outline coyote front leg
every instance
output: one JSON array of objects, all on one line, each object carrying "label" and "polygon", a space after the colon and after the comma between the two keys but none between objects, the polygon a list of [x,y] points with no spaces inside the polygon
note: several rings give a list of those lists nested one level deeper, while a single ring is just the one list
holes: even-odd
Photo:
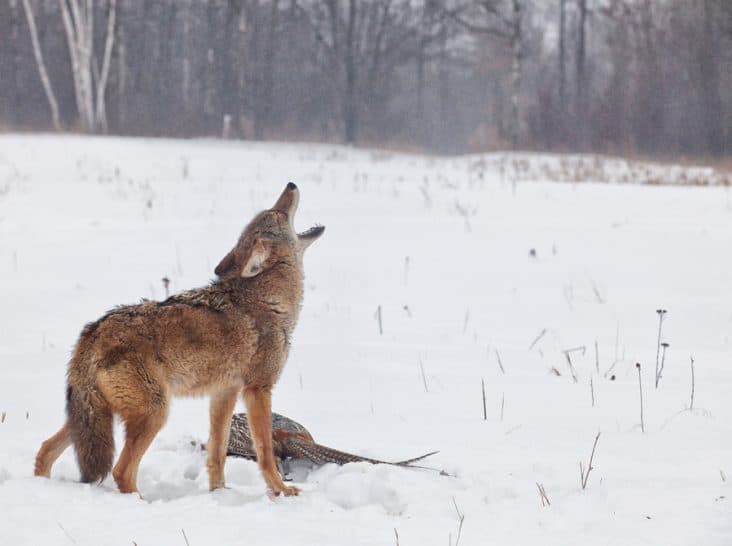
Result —
[{"label": "coyote front leg", "polygon": [[296,495],[300,492],[298,488],[285,486],[275,464],[272,441],[271,400],[271,390],[267,388],[244,388],[243,395],[247,410],[249,425],[256,453],[258,465],[269,488],[276,494],[282,493],[287,496]]},{"label": "coyote front leg", "polygon": [[224,468],[231,421],[238,394],[238,388],[233,388],[216,393],[211,397],[210,408],[210,432],[207,446],[208,454],[207,464],[210,490],[225,487]]}]

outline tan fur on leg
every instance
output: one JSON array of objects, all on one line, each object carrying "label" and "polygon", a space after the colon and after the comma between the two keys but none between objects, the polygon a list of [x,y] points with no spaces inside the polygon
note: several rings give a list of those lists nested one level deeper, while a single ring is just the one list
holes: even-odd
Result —
[{"label": "tan fur on leg", "polygon": [[211,491],[225,486],[224,468],[231,421],[238,394],[238,388],[233,388],[212,395],[210,405],[210,432],[207,446],[208,452],[207,465],[209,476],[209,486]]},{"label": "tan fur on leg", "polygon": [[156,414],[147,415],[142,417],[126,420],[126,442],[119,459],[113,470],[113,476],[121,493],[130,493],[138,491],[136,483],[138,468],[143,455],[152,442],[154,438],[165,422],[167,412],[163,411]]},{"label": "tan fur on leg", "polygon": [[250,429],[256,452],[258,465],[269,488],[276,494],[282,493],[287,496],[296,495],[300,492],[298,488],[285,486],[275,464],[272,441],[271,418],[271,393],[269,389],[244,388],[243,394],[246,405]]},{"label": "tan fur on leg", "polygon": [[35,467],[34,474],[37,476],[49,477],[52,465],[65,449],[71,445],[71,439],[68,424],[64,424],[59,431],[44,442],[39,450],[35,460]]}]

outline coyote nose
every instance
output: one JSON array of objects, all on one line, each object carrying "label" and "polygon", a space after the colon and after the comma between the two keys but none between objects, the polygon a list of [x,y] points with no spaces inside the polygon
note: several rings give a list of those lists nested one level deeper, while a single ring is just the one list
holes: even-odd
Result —
[{"label": "coyote nose", "polygon": [[299,196],[299,192],[297,187],[293,182],[289,182],[274,205],[273,210],[277,210],[288,214],[293,215],[297,207]]}]

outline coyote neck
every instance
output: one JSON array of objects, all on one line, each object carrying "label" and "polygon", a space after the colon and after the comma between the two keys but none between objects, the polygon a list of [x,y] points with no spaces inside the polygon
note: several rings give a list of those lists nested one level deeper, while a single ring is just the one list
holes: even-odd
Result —
[{"label": "coyote neck", "polygon": [[244,279],[236,279],[225,281],[219,285],[218,289],[230,294],[231,301],[238,313],[242,313],[248,322],[252,317],[259,324],[267,324],[286,330],[289,337],[294,329],[297,321],[303,297],[303,288],[304,280],[301,270],[294,266],[283,262],[274,265],[269,269],[256,277]]}]

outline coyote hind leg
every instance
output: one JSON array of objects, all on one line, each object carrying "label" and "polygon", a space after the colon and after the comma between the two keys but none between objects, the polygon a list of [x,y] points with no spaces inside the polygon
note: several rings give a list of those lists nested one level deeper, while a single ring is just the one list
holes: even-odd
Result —
[{"label": "coyote hind leg", "polygon": [[97,374],[97,384],[109,404],[111,411],[120,417],[125,427],[125,443],[119,458],[112,471],[112,475],[120,491],[124,493],[132,493],[138,491],[136,482],[139,464],[144,454],[167,419],[169,404],[169,394],[159,379],[146,367],[146,363],[142,356],[136,355],[109,366]]},{"label": "coyote hind leg", "polygon": [[67,422],[52,436],[43,442],[36,456],[35,463],[34,475],[37,476],[49,477],[52,465],[65,449],[71,445],[70,431]]},{"label": "coyote hind leg", "polygon": [[141,459],[157,434],[164,424],[167,417],[167,409],[163,407],[160,411],[130,418],[125,421],[125,428],[126,442],[112,473],[121,493],[132,493],[138,491],[136,483],[138,470]]}]

